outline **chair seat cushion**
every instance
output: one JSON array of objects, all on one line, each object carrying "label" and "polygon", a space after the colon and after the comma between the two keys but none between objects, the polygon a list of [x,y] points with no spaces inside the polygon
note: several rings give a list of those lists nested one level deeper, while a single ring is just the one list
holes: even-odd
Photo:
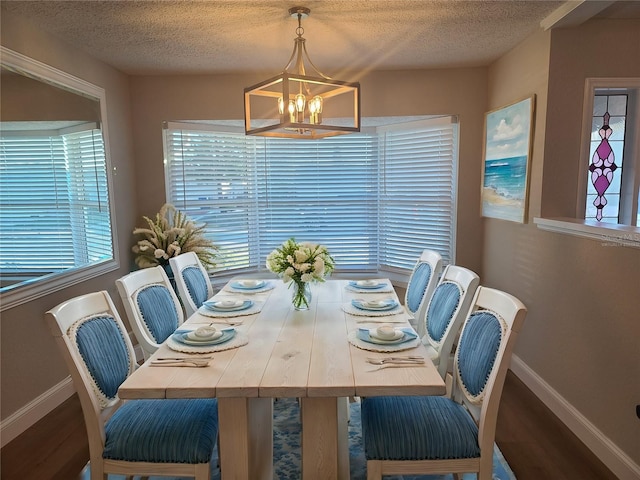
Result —
[{"label": "chair seat cushion", "polygon": [[210,461],[218,434],[217,399],[159,399],[157,400],[135,400],[124,403],[105,425],[106,439],[103,457],[107,459],[129,461],[161,463],[206,463]]},{"label": "chair seat cushion", "polygon": [[445,397],[363,397],[361,409],[362,426],[366,458],[370,460],[422,460],[468,458],[476,458],[480,456],[480,450],[478,444],[478,428],[469,413],[460,405]]}]

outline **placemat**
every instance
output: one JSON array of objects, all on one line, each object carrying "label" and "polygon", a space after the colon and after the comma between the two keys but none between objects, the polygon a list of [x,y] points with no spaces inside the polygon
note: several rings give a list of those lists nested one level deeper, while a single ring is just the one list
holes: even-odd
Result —
[{"label": "placemat", "polygon": [[342,310],[347,313],[352,315],[359,316],[375,317],[388,316],[394,315],[401,314],[405,312],[404,307],[401,305],[391,310],[380,311],[378,310],[366,310],[360,309],[354,306],[350,303],[343,303],[342,306]]},{"label": "placemat", "polygon": [[166,345],[172,350],[184,353],[206,353],[217,352],[237,348],[247,344],[248,342],[248,336],[247,334],[236,331],[236,336],[227,342],[219,344],[198,346],[185,345],[169,337],[166,341]]},{"label": "placemat", "polygon": [[348,335],[348,341],[356,347],[364,350],[378,352],[395,352],[407,350],[414,348],[420,345],[421,341],[419,337],[409,341],[397,344],[392,344],[386,345],[369,343],[359,339],[357,336],[357,330],[351,330]]},{"label": "placemat", "polygon": [[226,311],[212,310],[202,306],[198,309],[197,313],[204,316],[215,318],[226,318],[250,315],[255,314],[261,312],[264,305],[264,301],[253,301],[254,303],[251,307],[241,310]]}]

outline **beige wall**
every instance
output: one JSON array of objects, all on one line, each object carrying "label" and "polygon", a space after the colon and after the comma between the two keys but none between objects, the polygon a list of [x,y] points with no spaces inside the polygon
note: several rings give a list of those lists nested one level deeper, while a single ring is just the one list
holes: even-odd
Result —
[{"label": "beige wall", "polygon": [[45,324],[43,314],[47,310],[70,297],[106,288],[120,307],[114,282],[118,277],[130,271],[131,265],[130,249],[135,219],[134,177],[128,79],[125,75],[62,43],[3,11],[1,21],[1,42],[3,46],[31,57],[101,87],[106,90],[109,143],[112,165],[116,169],[113,173],[114,194],[119,248],[121,255],[121,266],[119,270],[37,299],[20,306],[3,311],[1,315],[1,418],[4,419],[60,382],[68,376],[68,371],[48,329]]},{"label": "beige wall", "polygon": [[[458,183],[459,199],[456,263],[480,272],[481,226],[479,211],[480,185],[480,162],[482,151],[482,121],[485,108],[486,68],[419,71],[372,72],[358,79],[361,83],[362,116],[373,116],[459,114],[460,126],[459,168]],[[135,139],[135,153],[137,173],[140,180],[137,191],[138,215],[153,215],[165,200],[162,140],[162,121],[217,119],[241,120],[243,113],[243,88],[265,78],[266,75],[170,76],[159,77],[151,76],[132,77],[131,84]]]},{"label": "beige wall", "polygon": [[[485,218],[485,229],[482,283],[506,290],[519,297],[527,305],[529,312],[515,351],[518,357],[636,463],[640,463],[638,422],[634,409],[640,398],[640,328],[637,297],[640,280],[640,250],[628,247],[610,246],[602,242],[541,231],[531,221],[541,213],[572,214],[576,201],[575,176],[580,148],[580,135],[584,78],[588,76],[640,76],[640,23],[623,21],[612,24],[593,21],[580,28],[535,34],[489,68],[488,108],[495,108],[533,93],[537,94],[537,109],[530,192],[529,223],[524,225]],[[626,43],[634,43],[636,47],[632,53]]]}]

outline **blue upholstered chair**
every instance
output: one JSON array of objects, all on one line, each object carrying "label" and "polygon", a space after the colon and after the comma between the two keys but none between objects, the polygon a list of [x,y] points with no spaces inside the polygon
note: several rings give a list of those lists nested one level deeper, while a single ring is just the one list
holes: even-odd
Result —
[{"label": "blue upholstered chair", "polygon": [[454,358],[453,386],[451,396],[369,397],[362,399],[361,411],[368,480],[381,479],[382,475],[403,474],[439,474],[454,473],[458,479],[461,473],[476,472],[479,480],[491,480],[497,413],[505,377],[515,342],[526,315],[526,308],[519,300],[503,292],[481,286],[477,289],[471,309],[464,323]]},{"label": "blue upholstered chair", "polygon": [[158,348],[184,321],[183,309],[162,266],[137,270],[115,281],[124,306],[127,317],[137,340],[143,351],[145,359],[149,358]]},{"label": "blue upholstered chair", "polygon": [[107,292],[101,291],[73,298],[46,312],[45,318],[62,352],[81,402],[89,442],[91,480],[104,480],[108,473],[124,475],[156,475],[189,476],[199,480],[210,480],[211,460],[218,432],[217,399],[165,399],[121,401],[118,397],[118,388],[136,367],[133,348],[123,324]]},{"label": "blue upholstered chair", "polygon": [[421,338],[425,333],[425,326],[423,321],[418,320],[423,319],[427,304],[435,288],[442,270],[442,257],[436,252],[428,249],[423,251],[415,265],[409,279],[405,295],[404,303],[405,309],[411,317],[410,322]]},{"label": "blue upholstered chair", "polygon": [[421,338],[427,349],[429,357],[436,366],[442,378],[445,379],[452,362],[452,353],[454,342],[466,317],[479,284],[479,276],[474,272],[461,266],[448,265],[444,270],[440,279],[429,301],[424,318],[425,327],[425,335]]},{"label": "blue upholstered chair", "polygon": [[213,289],[207,272],[198,258],[195,252],[187,252],[174,257],[170,258],[170,265],[174,275],[174,280],[178,289],[178,293],[182,301],[187,318],[197,311],[200,306],[207,300],[213,296]]}]

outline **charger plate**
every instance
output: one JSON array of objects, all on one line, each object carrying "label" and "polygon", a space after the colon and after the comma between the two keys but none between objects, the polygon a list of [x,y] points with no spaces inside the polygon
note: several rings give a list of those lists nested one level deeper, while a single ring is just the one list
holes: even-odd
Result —
[{"label": "charger plate", "polygon": [[275,282],[270,280],[266,281],[264,285],[258,288],[238,288],[234,287],[232,282],[226,285],[223,289],[223,291],[243,294],[248,295],[266,292],[271,290],[275,288]]},{"label": "charger plate", "polygon": [[415,339],[400,343],[392,344],[375,344],[367,342],[358,338],[358,329],[349,332],[348,337],[348,342],[356,347],[364,350],[378,352],[397,352],[412,349],[420,345],[421,341],[417,335]]},{"label": "charger plate", "polygon": [[253,301],[253,305],[248,308],[236,310],[212,310],[204,306],[202,306],[198,309],[197,313],[204,316],[215,318],[226,318],[250,315],[260,313],[263,307],[264,303],[263,301]]},{"label": "charger plate", "polygon": [[235,336],[230,340],[224,343],[209,345],[195,346],[183,344],[175,340],[170,337],[166,340],[165,344],[172,350],[184,353],[209,353],[222,351],[237,348],[247,344],[248,342],[248,334],[240,332],[236,330]]},{"label": "charger plate", "polygon": [[341,307],[343,311],[349,314],[357,316],[377,317],[384,316],[388,316],[400,314],[405,313],[405,310],[402,305],[398,305],[396,308],[389,310],[365,310],[358,308],[354,306],[350,303],[344,303]]},{"label": "charger plate", "polygon": [[384,286],[378,288],[364,287],[359,287],[353,283],[349,283],[349,284],[345,286],[345,290],[358,293],[390,293],[394,292],[394,288],[388,281],[380,280],[380,283],[384,283]]}]

